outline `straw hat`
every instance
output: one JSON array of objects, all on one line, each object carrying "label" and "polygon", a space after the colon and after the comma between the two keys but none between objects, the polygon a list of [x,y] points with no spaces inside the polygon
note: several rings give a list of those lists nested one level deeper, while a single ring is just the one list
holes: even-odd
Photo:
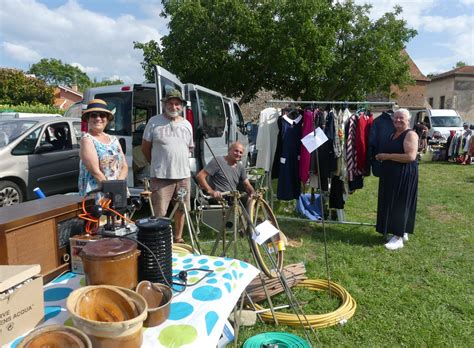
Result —
[{"label": "straw hat", "polygon": [[87,114],[91,112],[100,112],[105,113],[109,116],[107,116],[108,121],[110,121],[114,118],[114,114],[109,110],[107,108],[107,104],[104,100],[100,99],[92,99],[87,105],[87,109],[82,112],[82,117],[81,117],[83,121],[86,121],[88,118]]}]

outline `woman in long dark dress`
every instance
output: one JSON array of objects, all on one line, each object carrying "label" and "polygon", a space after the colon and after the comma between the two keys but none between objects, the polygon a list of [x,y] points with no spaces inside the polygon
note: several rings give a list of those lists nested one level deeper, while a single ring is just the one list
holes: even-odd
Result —
[{"label": "woman in long dark dress", "polygon": [[390,250],[401,249],[404,245],[404,241],[408,241],[408,234],[413,234],[416,214],[418,183],[418,163],[416,159],[418,147],[418,134],[409,128],[410,112],[406,109],[398,109],[392,117],[395,131],[388,142],[382,146],[382,152],[376,155],[376,160],[382,161],[382,170],[379,183],[377,218],[376,230],[386,236],[393,233],[393,237],[384,246]]}]

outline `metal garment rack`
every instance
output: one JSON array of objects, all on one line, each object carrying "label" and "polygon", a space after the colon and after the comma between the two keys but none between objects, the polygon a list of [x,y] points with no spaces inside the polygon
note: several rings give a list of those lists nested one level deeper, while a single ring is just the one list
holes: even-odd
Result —
[{"label": "metal garment rack", "polygon": [[386,105],[393,106],[397,104],[394,102],[382,102],[360,101],[305,101],[283,100],[270,100],[266,102],[268,103],[266,104],[320,104],[343,105],[369,105],[388,106]]},{"label": "metal garment rack", "polygon": [[[353,105],[360,105],[389,106],[393,107],[397,104],[394,102],[384,102],[362,101],[306,101],[284,100],[268,100],[267,104],[281,104],[308,105],[346,105],[344,106]],[[363,226],[375,226],[375,224],[362,222],[334,221],[332,220],[324,221],[324,211],[322,206],[321,208],[322,219],[319,221],[310,221],[316,223],[323,223],[340,224]],[[271,188],[271,178],[269,173],[265,173],[267,177],[267,186],[271,189],[270,200],[271,205],[273,208],[273,191]],[[308,220],[299,218],[291,217],[287,217],[279,215],[276,217],[283,220],[302,221],[308,222]],[[323,197],[322,192],[320,192],[321,196],[321,203],[323,206]],[[339,211],[343,211],[343,209],[337,209],[339,215]],[[321,183],[319,181],[319,187],[321,187]],[[320,181],[319,175],[317,180]],[[319,160],[317,165],[319,166]]]}]

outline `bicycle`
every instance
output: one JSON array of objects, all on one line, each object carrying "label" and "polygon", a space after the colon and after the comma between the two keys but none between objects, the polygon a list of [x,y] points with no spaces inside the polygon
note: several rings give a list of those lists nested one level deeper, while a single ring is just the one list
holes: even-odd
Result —
[{"label": "bicycle", "polygon": [[[240,237],[247,238],[250,246],[250,250],[260,268],[269,278],[273,278],[277,277],[277,273],[274,267],[281,271],[283,267],[286,238],[279,228],[276,218],[269,204],[263,198],[265,189],[259,189],[256,194],[249,199],[246,212],[239,200],[244,196],[238,191],[222,192],[222,198],[217,204],[209,207],[221,209],[222,218],[221,222],[216,224],[215,212],[213,218],[206,220],[206,212],[205,208],[198,209],[197,220],[197,224],[203,223],[212,229],[219,232],[212,248],[211,255],[215,255],[220,242],[222,241],[222,252],[219,256],[225,256],[231,244],[234,244],[234,253],[233,257],[237,258],[237,242]],[[256,233],[255,226],[267,220],[280,231],[260,245],[255,241],[253,237]],[[226,236],[228,231],[232,231],[232,238],[226,242]],[[209,201],[212,198],[201,193],[200,194]],[[230,201],[226,200],[226,196],[230,198]],[[272,261],[270,258],[276,258]]]}]

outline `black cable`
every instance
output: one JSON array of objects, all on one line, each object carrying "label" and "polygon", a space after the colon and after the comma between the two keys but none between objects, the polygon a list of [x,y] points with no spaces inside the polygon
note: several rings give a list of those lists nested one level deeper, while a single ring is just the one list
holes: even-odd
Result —
[{"label": "black cable", "polygon": [[[196,285],[210,275],[215,270],[210,270],[199,268],[192,268],[184,271],[180,271],[177,277],[183,280],[184,283],[180,283],[172,282],[171,284],[168,282],[157,257],[153,251],[149,247],[137,240],[133,238],[125,236],[121,236],[119,237],[115,236],[115,238],[123,239],[127,239],[135,242],[146,249],[153,257],[160,271],[167,286],[169,286],[171,290],[178,292],[183,292],[187,287],[191,287]],[[207,272],[204,276],[196,282],[190,285],[187,284],[187,273],[194,270]],[[179,289],[173,288],[173,285],[178,285],[185,288]],[[110,235],[106,234],[102,234],[103,236],[110,237]],[[183,274],[182,278],[179,275]]]}]

